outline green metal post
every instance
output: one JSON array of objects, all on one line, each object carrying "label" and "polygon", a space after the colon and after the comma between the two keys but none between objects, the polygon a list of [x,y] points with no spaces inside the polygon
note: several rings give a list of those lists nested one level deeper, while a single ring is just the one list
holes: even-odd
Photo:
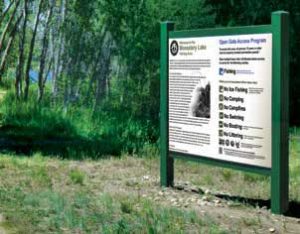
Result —
[{"label": "green metal post", "polygon": [[273,42],[273,67],[272,74],[273,72],[272,87],[272,156],[271,189],[271,209],[273,213],[280,214],[284,213],[288,210],[289,204],[289,136],[288,132],[289,124],[289,96],[288,92],[289,86],[289,24],[289,15],[287,12],[279,11],[272,14]]},{"label": "green metal post", "polygon": [[169,156],[169,143],[168,120],[168,77],[169,61],[168,57],[169,53],[169,47],[168,42],[169,36],[169,32],[174,29],[174,23],[170,22],[162,22],[161,25],[160,51],[160,172],[161,186],[173,186],[174,174],[174,159]]}]

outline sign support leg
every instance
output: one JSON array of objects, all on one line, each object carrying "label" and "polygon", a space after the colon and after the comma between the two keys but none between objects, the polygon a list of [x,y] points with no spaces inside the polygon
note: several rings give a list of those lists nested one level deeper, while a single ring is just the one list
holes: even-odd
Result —
[{"label": "sign support leg", "polygon": [[289,96],[288,92],[289,80],[289,40],[288,36],[289,32],[289,15],[287,12],[280,11],[272,13],[273,43],[273,66],[272,95],[272,161],[271,184],[271,209],[273,213],[280,214],[284,213],[288,210],[289,204],[289,132]]},{"label": "sign support leg", "polygon": [[169,48],[168,44],[169,32],[174,29],[174,23],[170,22],[162,22],[161,25],[161,36],[160,41],[161,45],[160,58],[160,174],[161,186],[173,186],[174,176],[174,159],[169,156],[169,143],[168,120],[168,72],[169,66],[168,62]]}]

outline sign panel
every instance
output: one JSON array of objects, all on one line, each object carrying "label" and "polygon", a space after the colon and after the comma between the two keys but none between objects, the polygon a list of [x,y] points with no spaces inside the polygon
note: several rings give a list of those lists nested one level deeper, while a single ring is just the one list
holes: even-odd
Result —
[{"label": "sign panel", "polygon": [[169,151],[182,153],[250,165],[271,168],[271,152],[272,144],[271,140],[272,118],[272,33],[261,34],[184,38],[175,38],[169,39],[169,136]]}]

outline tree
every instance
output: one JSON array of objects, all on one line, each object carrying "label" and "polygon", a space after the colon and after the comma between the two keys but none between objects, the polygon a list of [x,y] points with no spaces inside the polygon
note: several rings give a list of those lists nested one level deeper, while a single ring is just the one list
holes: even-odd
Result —
[{"label": "tree", "polygon": [[46,60],[46,57],[48,48],[49,40],[50,22],[51,22],[54,4],[54,1],[52,0],[49,4],[49,9],[47,10],[46,23],[44,31],[44,33],[42,41],[42,48],[40,58],[40,62],[38,80],[38,91],[39,89],[38,96],[38,100],[40,103],[43,97],[44,93],[45,84],[47,80],[47,73],[44,78],[44,74]]},{"label": "tree", "polygon": [[38,8],[35,21],[34,28],[32,35],[29,51],[27,62],[27,64],[25,74],[25,83],[24,96],[24,100],[27,100],[28,98],[29,89],[30,81],[30,72],[32,60],[34,47],[35,45],[35,41],[37,30],[40,20],[40,16],[42,11],[42,7],[44,0],[40,0],[38,7]]},{"label": "tree", "polygon": [[19,48],[19,55],[18,62],[16,70],[16,78],[15,85],[16,95],[17,99],[20,99],[22,94],[22,81],[24,73],[24,63],[25,57],[24,53],[25,47],[26,37],[26,33],[28,17],[28,0],[24,0],[23,16],[24,20],[23,19],[23,24],[20,37]]}]

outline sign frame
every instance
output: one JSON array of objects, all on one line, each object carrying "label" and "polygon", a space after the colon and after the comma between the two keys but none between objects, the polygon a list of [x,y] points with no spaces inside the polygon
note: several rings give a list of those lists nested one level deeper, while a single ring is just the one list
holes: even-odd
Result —
[{"label": "sign frame", "polygon": [[[194,30],[174,31],[174,22],[161,22],[160,55],[160,179],[161,185],[166,187],[174,185],[174,160],[179,159],[198,162],[227,168],[267,175],[271,177],[271,210],[273,213],[280,214],[287,212],[289,207],[289,109],[289,13],[284,11],[278,11],[272,13],[270,25],[207,29]],[[272,159],[271,168],[267,168],[210,158],[201,155],[197,156],[169,151],[169,130],[168,99],[169,91],[168,87],[169,83],[168,79],[169,75],[169,39],[174,39],[194,37],[222,36],[235,35],[262,34],[265,33],[272,33],[272,128]]]}]

